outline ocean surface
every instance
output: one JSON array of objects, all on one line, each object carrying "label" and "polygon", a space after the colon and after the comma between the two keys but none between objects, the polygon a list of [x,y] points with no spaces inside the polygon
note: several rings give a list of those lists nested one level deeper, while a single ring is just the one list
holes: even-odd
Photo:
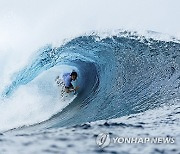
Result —
[{"label": "ocean surface", "polygon": [[[161,34],[155,32],[149,31],[145,34],[141,35],[137,32],[119,30],[114,33],[95,33],[87,34],[77,37],[65,42],[58,47],[55,47],[50,44],[46,45],[38,50],[31,58],[26,65],[18,71],[12,73],[11,81],[1,89],[0,106],[0,153],[6,154],[53,153],[110,153],[114,154],[119,153],[127,154],[142,153],[163,154],[180,153],[180,65],[180,41],[170,36],[166,37]],[[59,88],[55,82],[56,77],[73,70],[78,71],[78,80],[72,84],[81,86],[79,90],[75,95],[71,94],[62,97]]]}]

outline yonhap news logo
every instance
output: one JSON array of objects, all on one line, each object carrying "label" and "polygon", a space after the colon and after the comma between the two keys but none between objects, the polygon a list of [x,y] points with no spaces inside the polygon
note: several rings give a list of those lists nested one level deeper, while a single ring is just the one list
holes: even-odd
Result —
[{"label": "yonhap news logo", "polygon": [[174,144],[175,142],[175,138],[171,137],[116,137],[118,136],[114,137],[110,137],[109,133],[100,133],[96,138],[96,144],[101,148],[102,148],[106,147],[110,145],[110,143],[117,144],[144,144],[148,143],[153,144]]},{"label": "yonhap news logo", "polygon": [[109,133],[101,133],[97,136],[96,140],[96,144],[100,147],[103,148],[109,145],[111,141]]}]

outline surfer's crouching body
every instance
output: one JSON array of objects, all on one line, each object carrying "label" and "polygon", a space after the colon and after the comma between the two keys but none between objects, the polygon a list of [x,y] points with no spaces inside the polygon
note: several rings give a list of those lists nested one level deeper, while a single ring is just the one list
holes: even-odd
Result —
[{"label": "surfer's crouching body", "polygon": [[[75,89],[71,82],[76,80],[78,75],[77,76],[77,72],[73,71],[72,73],[67,73],[63,74],[63,82],[65,86],[65,92],[69,93],[72,92],[76,92],[79,88],[79,86],[76,86]],[[59,77],[60,76],[56,77],[59,78]]]}]

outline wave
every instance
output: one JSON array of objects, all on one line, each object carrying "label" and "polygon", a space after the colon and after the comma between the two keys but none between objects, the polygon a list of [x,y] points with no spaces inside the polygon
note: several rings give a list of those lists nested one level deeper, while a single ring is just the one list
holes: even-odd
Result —
[{"label": "wave", "polygon": [[[143,36],[133,32],[125,31],[119,31],[118,33],[109,35],[103,37],[95,33],[78,37],[73,39],[58,47],[52,47],[52,45],[48,45],[38,50],[32,61],[20,71],[13,75],[14,79],[10,85],[5,88],[2,94],[3,102],[0,110],[5,109],[7,113],[9,108],[5,108],[7,100],[10,100],[18,95],[17,92],[22,89],[19,93],[26,91],[28,86],[36,85],[36,89],[38,86],[38,93],[34,94],[31,93],[31,97],[37,96],[31,101],[42,104],[40,110],[43,116],[50,105],[53,109],[48,112],[49,114],[38,119],[32,120],[31,116],[36,111],[32,110],[28,117],[33,121],[24,125],[31,125],[36,124],[32,127],[44,128],[68,126],[99,120],[115,118],[144,111],[166,105],[171,105],[175,102],[172,100],[179,98],[180,88],[180,45],[179,41],[173,38],[170,40],[165,40]],[[77,84],[81,87],[76,97],[65,106],[60,108],[64,110],[54,110],[57,104],[61,103],[55,95],[58,93],[54,92],[53,94],[49,92],[54,91],[52,86],[47,87],[39,86],[47,83],[51,84],[47,81],[54,79],[57,74],[74,69],[79,73]],[[32,106],[39,108],[34,102]],[[23,125],[22,123],[15,125],[19,127]],[[20,105],[19,100],[15,99],[16,102]],[[34,101],[41,97],[41,98],[38,102]],[[53,101],[56,105],[52,106]],[[20,103],[26,103],[26,98],[25,101]],[[44,84],[40,84],[42,80]],[[39,114],[39,110],[35,113]],[[43,104],[44,100],[46,105]],[[49,74],[55,74],[53,76]],[[47,95],[52,97],[46,97]],[[148,32],[149,34],[153,32]]]}]

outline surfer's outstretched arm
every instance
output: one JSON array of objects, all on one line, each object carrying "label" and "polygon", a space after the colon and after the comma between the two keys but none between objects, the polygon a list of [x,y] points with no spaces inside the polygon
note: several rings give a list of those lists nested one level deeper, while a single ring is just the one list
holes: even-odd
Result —
[{"label": "surfer's outstretched arm", "polygon": [[59,76],[57,76],[55,80],[55,81],[59,79]]}]

